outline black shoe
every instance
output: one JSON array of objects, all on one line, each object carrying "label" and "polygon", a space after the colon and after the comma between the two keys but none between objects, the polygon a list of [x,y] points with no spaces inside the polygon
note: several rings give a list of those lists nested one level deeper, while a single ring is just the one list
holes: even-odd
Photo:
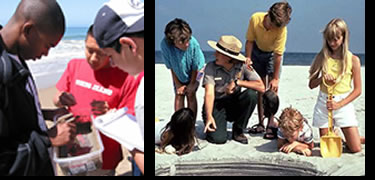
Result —
[{"label": "black shoe", "polygon": [[235,133],[232,134],[232,139],[243,144],[248,144],[248,140],[246,136],[245,137],[244,133],[242,133],[238,135]]}]

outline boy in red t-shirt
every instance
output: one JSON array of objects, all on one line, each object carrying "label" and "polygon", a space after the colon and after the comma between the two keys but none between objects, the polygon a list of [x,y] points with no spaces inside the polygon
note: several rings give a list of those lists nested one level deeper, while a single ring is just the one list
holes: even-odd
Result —
[{"label": "boy in red t-shirt", "polygon": [[[92,106],[96,103],[104,102],[107,109],[128,107],[130,113],[134,114],[134,104],[136,92],[140,80],[137,80],[132,76],[125,72],[124,72],[117,68],[111,67],[110,59],[98,46],[92,32],[92,25],[88,31],[85,43],[86,47],[85,49],[86,59],[72,59],[69,63],[64,73],[56,85],[58,91],[53,101],[55,105],[59,107],[66,106],[73,115],[83,117],[82,121],[91,121],[90,114],[99,115],[98,112],[106,112],[101,110],[96,109]],[[109,170],[108,173],[113,175],[118,164],[123,159],[121,145],[115,141],[101,134],[100,133],[104,146],[104,150],[102,154],[103,160],[102,170]]]}]

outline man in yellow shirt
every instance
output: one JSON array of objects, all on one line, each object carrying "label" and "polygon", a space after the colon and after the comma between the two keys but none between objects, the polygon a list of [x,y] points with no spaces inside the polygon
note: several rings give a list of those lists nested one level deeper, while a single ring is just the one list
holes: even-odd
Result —
[{"label": "man in yellow shirt", "polygon": [[[292,10],[291,6],[286,2],[279,2],[272,5],[268,12],[258,12],[253,14],[250,20],[246,36],[245,54],[247,58],[247,63],[253,65],[253,67],[261,77],[265,85],[277,93],[278,92],[279,80],[281,71],[282,57],[285,50],[285,47],[287,35],[287,30],[286,25],[289,23]],[[263,118],[264,114],[262,93],[258,93],[258,112],[259,124],[254,125],[249,131],[251,133],[259,133],[264,132]],[[277,138],[277,125],[273,122],[273,114],[269,119],[266,131],[264,138],[269,139],[273,139]],[[268,75],[269,83],[265,82]]]}]

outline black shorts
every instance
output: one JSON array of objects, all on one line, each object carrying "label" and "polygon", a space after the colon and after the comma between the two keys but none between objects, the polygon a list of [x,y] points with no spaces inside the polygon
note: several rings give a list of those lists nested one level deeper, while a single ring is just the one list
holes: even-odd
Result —
[{"label": "black shorts", "polygon": [[[259,76],[263,78],[267,76],[268,75],[272,77],[273,77],[274,71],[274,63],[273,52],[267,52],[260,50],[256,44],[256,42],[253,43],[253,48],[252,52],[251,59],[253,63],[252,65],[253,67],[259,75]],[[283,58],[283,56],[281,62],[280,66],[279,77],[280,77]]]}]

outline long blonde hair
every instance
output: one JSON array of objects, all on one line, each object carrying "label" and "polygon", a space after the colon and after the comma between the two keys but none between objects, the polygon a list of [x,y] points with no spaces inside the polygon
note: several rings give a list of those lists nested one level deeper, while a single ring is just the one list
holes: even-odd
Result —
[{"label": "long blonde hair", "polygon": [[349,31],[346,24],[344,20],[338,18],[334,18],[327,24],[323,32],[323,36],[324,40],[323,43],[323,47],[319,53],[318,53],[313,62],[311,66],[309,71],[310,75],[309,80],[314,79],[318,77],[320,73],[324,73],[323,74],[327,73],[328,69],[327,59],[329,58],[329,53],[332,52],[332,51],[328,43],[329,40],[332,40],[340,36],[343,36],[342,50],[340,56],[341,57],[343,61],[342,60],[343,65],[339,76],[343,76],[346,70],[347,66],[348,58],[347,54],[349,53]]}]

